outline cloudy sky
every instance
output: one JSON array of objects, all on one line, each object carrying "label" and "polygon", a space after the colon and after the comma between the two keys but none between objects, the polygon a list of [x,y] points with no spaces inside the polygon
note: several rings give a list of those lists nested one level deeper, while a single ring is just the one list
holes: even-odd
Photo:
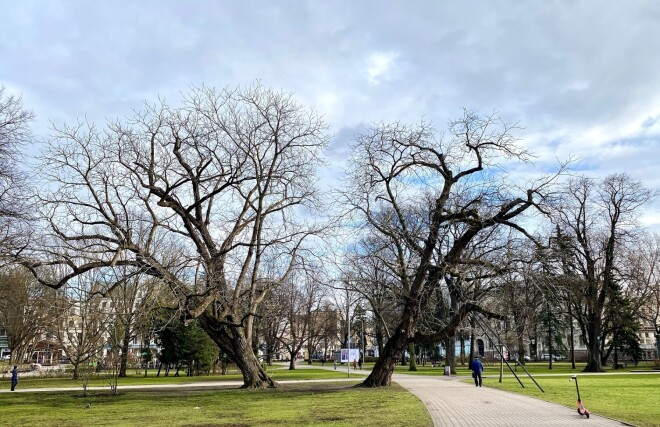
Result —
[{"label": "cloudy sky", "polygon": [[[292,92],[300,101],[324,114],[334,134],[329,156],[340,159],[349,138],[371,122],[431,120],[440,130],[465,107],[485,113],[497,110],[505,120],[518,121],[525,129],[518,134],[537,155],[540,170],[557,159],[576,158],[575,169],[592,177],[626,171],[652,188],[659,189],[658,158],[660,151],[660,3],[656,1],[470,1],[277,1],[54,1],[3,0],[0,33],[0,84],[23,96],[24,105],[36,113],[35,133],[46,138],[50,124],[86,117],[98,122],[126,114],[143,100],[154,100],[159,95],[173,101],[191,85],[234,86],[260,80],[266,85]],[[660,224],[660,202],[646,212],[644,222]]]}]

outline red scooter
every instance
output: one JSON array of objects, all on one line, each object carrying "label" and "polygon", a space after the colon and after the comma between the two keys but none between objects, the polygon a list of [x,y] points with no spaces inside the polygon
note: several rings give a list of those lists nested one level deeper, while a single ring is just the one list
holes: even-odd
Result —
[{"label": "red scooter", "polygon": [[572,375],[570,379],[575,381],[578,400],[577,401],[577,412],[582,416],[586,416],[588,420],[590,415],[589,411],[586,409],[582,403],[579,390],[577,375]]}]

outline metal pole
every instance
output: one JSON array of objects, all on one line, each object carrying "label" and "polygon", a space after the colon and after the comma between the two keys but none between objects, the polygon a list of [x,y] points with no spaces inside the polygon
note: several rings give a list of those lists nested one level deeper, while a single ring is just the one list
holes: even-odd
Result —
[{"label": "metal pole", "polygon": [[502,344],[500,353],[502,356],[500,359],[500,368],[499,383],[502,383],[503,379],[503,373],[504,359],[503,355],[504,347]]},{"label": "metal pole", "polygon": [[348,288],[347,289],[347,361],[348,359],[347,368],[347,374],[350,379],[350,296]]}]

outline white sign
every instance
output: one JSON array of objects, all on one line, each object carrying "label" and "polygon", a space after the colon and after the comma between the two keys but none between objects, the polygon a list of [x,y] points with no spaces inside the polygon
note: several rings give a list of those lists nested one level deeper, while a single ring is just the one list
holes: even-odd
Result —
[{"label": "white sign", "polygon": [[340,358],[341,363],[350,363],[354,361],[359,361],[360,356],[360,352],[359,349],[341,349],[341,360]]}]

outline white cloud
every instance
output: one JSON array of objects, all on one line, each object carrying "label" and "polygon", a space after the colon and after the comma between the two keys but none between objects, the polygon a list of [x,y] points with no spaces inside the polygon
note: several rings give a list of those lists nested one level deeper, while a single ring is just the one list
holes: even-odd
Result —
[{"label": "white cloud", "polygon": [[367,58],[366,73],[368,82],[372,85],[377,86],[383,81],[391,78],[396,65],[395,62],[399,55],[394,52],[374,52]]}]

